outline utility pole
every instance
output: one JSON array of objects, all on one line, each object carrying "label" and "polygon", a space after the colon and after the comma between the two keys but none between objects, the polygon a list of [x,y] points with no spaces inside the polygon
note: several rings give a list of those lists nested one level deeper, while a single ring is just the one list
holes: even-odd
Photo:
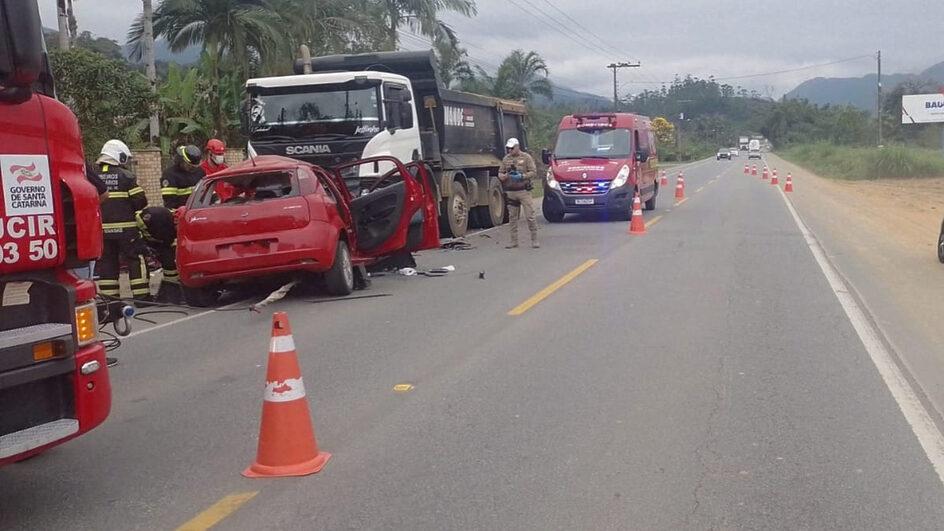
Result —
[{"label": "utility pole", "polygon": [[880,148],[883,144],[882,125],[882,81],[881,58],[881,49],[877,53],[877,117],[878,139],[878,145]]},{"label": "utility pole", "polygon": [[69,27],[66,0],[57,0],[58,41],[59,50],[70,50]]},{"label": "utility pole", "polygon": [[606,67],[613,70],[613,81],[614,103],[614,113],[619,111],[618,85],[617,78],[617,70],[621,68],[627,68],[640,67],[641,65],[638,61],[634,63],[627,62],[611,63]]},{"label": "utility pole", "polygon": [[[143,12],[142,16],[143,30],[143,58],[145,62],[146,77],[148,81],[152,94],[157,94],[157,80],[155,58],[153,24],[153,11],[152,0],[142,0],[143,4]],[[160,130],[160,123],[156,104],[149,118],[149,141],[156,144],[159,142]]]}]

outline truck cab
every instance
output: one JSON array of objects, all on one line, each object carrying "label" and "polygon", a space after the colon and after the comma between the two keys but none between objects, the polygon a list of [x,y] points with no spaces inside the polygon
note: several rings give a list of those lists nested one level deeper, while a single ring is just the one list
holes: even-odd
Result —
[{"label": "truck cab", "polygon": [[547,167],[544,185],[543,215],[550,222],[561,222],[567,213],[602,213],[617,219],[627,219],[631,216],[633,195],[638,192],[648,211],[654,208],[658,193],[656,144],[650,120],[646,117],[625,113],[583,114],[565,116],[560,123],[553,151],[546,151],[541,155]]},{"label": "truck cab", "polygon": [[71,274],[70,269],[101,255],[102,231],[97,192],[84,176],[84,158],[77,119],[68,108],[54,99],[42,37],[42,28],[36,2],[19,0],[0,0],[0,201],[0,466],[18,461],[87,432],[102,423],[110,412],[111,394],[104,347],[98,336],[95,284]]}]

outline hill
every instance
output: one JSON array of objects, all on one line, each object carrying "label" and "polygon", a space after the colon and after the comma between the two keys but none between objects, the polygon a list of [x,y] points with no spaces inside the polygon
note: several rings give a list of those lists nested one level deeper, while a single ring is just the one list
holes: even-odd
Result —
[{"label": "hill", "polygon": [[[815,104],[822,105],[850,105],[874,113],[876,102],[876,85],[877,77],[874,73],[865,76],[854,78],[827,78],[821,77],[808,80],[802,83],[785,95],[786,99],[805,99]],[[886,93],[902,82],[917,80],[923,81],[927,80],[944,84],[944,62],[935,65],[917,74],[897,74],[883,75],[883,86]]]}]

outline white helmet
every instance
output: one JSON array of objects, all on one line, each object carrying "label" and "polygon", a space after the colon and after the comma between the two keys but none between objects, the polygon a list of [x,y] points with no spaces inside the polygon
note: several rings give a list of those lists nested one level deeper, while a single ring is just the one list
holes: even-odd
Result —
[{"label": "white helmet", "polygon": [[[129,161],[132,155],[130,148],[122,141],[115,139],[111,139],[104,144],[100,152],[99,162],[108,162],[123,165]],[[102,160],[104,159],[112,159],[110,160]]]}]

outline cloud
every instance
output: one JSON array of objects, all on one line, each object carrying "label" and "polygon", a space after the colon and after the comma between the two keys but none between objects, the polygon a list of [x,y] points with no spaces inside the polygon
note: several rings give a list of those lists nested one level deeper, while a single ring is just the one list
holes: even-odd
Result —
[{"label": "cloud", "polygon": [[[642,68],[622,70],[618,76],[628,91],[657,86],[637,83],[670,80],[677,74],[724,77],[783,70],[882,51],[885,72],[916,72],[944,59],[940,46],[940,20],[944,20],[944,3],[924,0],[789,0],[757,0],[750,2],[727,0],[662,0],[658,1],[606,0],[477,0],[479,15],[470,20],[447,13],[443,18],[455,28],[474,61],[496,65],[511,49],[537,50],[546,60],[556,83],[606,96],[612,94],[612,74],[604,66],[615,60],[641,60]],[[79,28],[124,42],[128,26],[142,9],[138,0],[85,0],[74,2]],[[778,96],[808,78],[827,76],[858,76],[875,71],[874,61],[862,60],[824,67],[731,82]],[[45,25],[56,27],[55,0],[40,0]]]}]

